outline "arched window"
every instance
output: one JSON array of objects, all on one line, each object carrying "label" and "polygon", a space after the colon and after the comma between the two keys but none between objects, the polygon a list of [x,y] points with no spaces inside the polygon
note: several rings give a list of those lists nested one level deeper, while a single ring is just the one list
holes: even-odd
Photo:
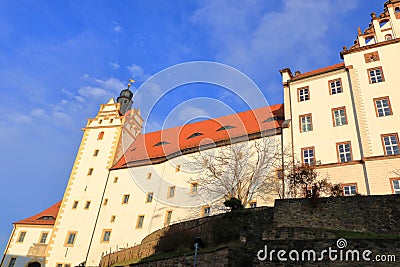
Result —
[{"label": "arched window", "polygon": [[104,132],[100,132],[98,136],[97,140],[102,140],[104,136]]},{"label": "arched window", "polygon": [[390,34],[386,34],[385,36],[385,40],[388,41],[388,40],[392,40],[392,35]]}]

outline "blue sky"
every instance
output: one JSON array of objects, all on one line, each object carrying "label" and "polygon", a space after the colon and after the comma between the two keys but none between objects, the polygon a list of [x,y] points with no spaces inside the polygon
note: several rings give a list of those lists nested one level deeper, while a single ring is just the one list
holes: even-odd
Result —
[{"label": "blue sky", "polygon": [[[117,95],[131,76],[138,81],[133,85],[138,87],[150,76],[172,65],[192,61],[215,61],[234,67],[247,75],[257,84],[270,104],[281,103],[283,96],[279,69],[287,67],[304,72],[340,62],[339,53],[344,45],[350,46],[355,38],[358,25],[364,30],[368,25],[371,12],[382,12],[384,1],[338,0],[275,0],[263,1],[259,0],[145,1],[127,0],[111,1],[33,1],[1,0],[0,6],[0,159],[3,173],[0,182],[0,200],[3,204],[0,210],[0,250],[4,249],[12,228],[12,222],[28,217],[61,200],[82,135],[81,129],[85,124],[87,118],[94,117],[100,104]],[[234,111],[246,110],[246,106],[227,95],[223,88],[201,84],[193,84],[177,88],[157,105],[148,121],[150,130],[159,130],[175,106],[190,99],[202,97],[202,101],[192,101],[190,105],[176,110],[168,126],[180,125],[194,116],[214,117],[229,114],[228,109],[208,108],[203,98],[223,100]],[[134,107],[147,107],[145,94],[135,102]]]}]

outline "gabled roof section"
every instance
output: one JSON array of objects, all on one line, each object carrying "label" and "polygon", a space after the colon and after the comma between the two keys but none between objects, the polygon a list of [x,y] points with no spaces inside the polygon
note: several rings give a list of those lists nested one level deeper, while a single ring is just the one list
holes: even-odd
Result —
[{"label": "gabled roof section", "polygon": [[[163,130],[139,135],[136,139],[112,168],[117,169],[163,162],[172,157],[187,153],[191,153],[200,147],[212,146],[215,144],[229,143],[233,140],[240,138],[246,138],[250,136],[260,135],[263,132],[280,128],[284,120],[284,111],[283,104],[276,104],[278,105],[269,106],[213,119],[206,120]],[[226,125],[234,126],[226,130],[216,131]],[[168,145],[153,146],[163,141],[168,141]],[[268,122],[264,122],[272,117],[280,117],[276,120],[272,118]]]},{"label": "gabled roof section", "polygon": [[298,74],[292,77],[291,81],[294,81],[306,78],[313,76],[318,75],[329,72],[344,68],[345,68],[345,66],[344,62],[342,62],[337,64],[336,64],[318,69],[307,72],[300,74]]},{"label": "gabled roof section", "polygon": [[57,216],[61,203],[61,201],[43,211],[37,214],[25,219],[21,220],[17,222],[14,222],[14,224],[19,224],[40,225],[54,225]]}]

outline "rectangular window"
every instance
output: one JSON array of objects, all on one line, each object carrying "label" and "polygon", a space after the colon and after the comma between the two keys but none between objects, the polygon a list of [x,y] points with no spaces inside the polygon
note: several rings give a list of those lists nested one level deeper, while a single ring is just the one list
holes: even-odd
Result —
[{"label": "rectangular window", "polygon": [[89,168],[87,175],[89,176],[92,175],[93,171],[93,168]]},{"label": "rectangular window", "polygon": [[78,201],[74,201],[72,208],[72,209],[76,209],[78,205],[79,202]]},{"label": "rectangular window", "polygon": [[129,200],[130,195],[129,194],[125,194],[127,195],[124,195],[122,200],[122,204],[127,204]]},{"label": "rectangular window", "polygon": [[152,175],[152,173],[150,171],[147,175],[147,179],[151,179]]},{"label": "rectangular window", "polygon": [[172,219],[172,210],[168,210],[170,211],[166,211],[165,219],[164,223],[165,225],[169,225]]},{"label": "rectangular window", "polygon": [[71,265],[69,264],[64,264],[64,267],[71,267]]},{"label": "rectangular window", "polygon": [[336,79],[338,80],[331,80],[328,82],[329,84],[330,93],[331,95],[336,94],[342,93],[343,91],[342,86],[341,79]]},{"label": "rectangular window", "polygon": [[209,206],[206,206],[202,208],[202,215],[203,217],[210,216],[210,214],[211,210]]},{"label": "rectangular window", "polygon": [[63,264],[62,263],[58,263],[57,262],[56,267],[63,267]]},{"label": "rectangular window", "polygon": [[23,232],[20,232],[17,242],[22,243],[23,242],[26,235],[26,231],[21,231]]},{"label": "rectangular window", "polygon": [[389,97],[384,97],[380,98],[375,98],[374,100],[376,113],[377,117],[382,117],[392,115],[392,111],[389,99]]},{"label": "rectangular window", "polygon": [[378,67],[376,68],[368,69],[369,80],[372,85],[372,83],[376,83],[383,82],[384,81],[384,77],[382,69],[382,67]]},{"label": "rectangular window", "polygon": [[179,172],[180,170],[181,165],[176,165],[175,172]]},{"label": "rectangular window", "polygon": [[104,229],[103,231],[102,238],[101,242],[108,242],[110,241],[111,231],[110,229]]},{"label": "rectangular window", "polygon": [[310,114],[306,114],[304,115],[300,115],[299,119],[300,121],[300,132],[305,132],[312,131],[312,115]]},{"label": "rectangular window", "polygon": [[94,151],[93,155],[94,157],[98,156],[99,150],[97,149],[95,150]]},{"label": "rectangular window", "polygon": [[44,244],[45,244],[48,236],[48,232],[42,232],[41,235],[39,242],[39,243]]},{"label": "rectangular window", "polygon": [[77,232],[71,232],[71,231],[67,233],[67,235],[65,243],[66,246],[73,246],[76,239]]},{"label": "rectangular window", "polygon": [[399,142],[397,133],[395,134],[391,134],[381,135],[382,140],[384,149],[385,155],[395,155],[399,154],[399,145],[398,147]]},{"label": "rectangular window", "polygon": [[194,194],[198,192],[198,183],[196,182],[194,182],[190,184],[190,193]]},{"label": "rectangular window", "polygon": [[84,209],[89,209],[91,202],[92,201],[86,201]]},{"label": "rectangular window", "polygon": [[149,192],[147,195],[146,199],[146,203],[151,203],[153,199],[153,192]]},{"label": "rectangular window", "polygon": [[104,199],[103,204],[105,207],[108,203],[108,199]]},{"label": "rectangular window", "polygon": [[298,91],[298,102],[302,102],[305,101],[310,100],[309,87],[302,87],[304,88],[299,88]]},{"label": "rectangular window", "polygon": [[117,183],[118,181],[118,177],[114,177],[113,183]]},{"label": "rectangular window", "polygon": [[304,165],[315,165],[315,158],[314,147],[309,147],[307,148],[302,148],[302,161]]},{"label": "rectangular window", "polygon": [[255,201],[251,201],[249,204],[250,208],[256,208],[257,206],[257,202]]},{"label": "rectangular window", "polygon": [[16,259],[18,258],[12,257],[9,262],[8,267],[14,267],[15,265]]},{"label": "rectangular window", "polygon": [[348,162],[352,160],[351,142],[343,142],[341,143],[336,143],[337,147],[338,161],[341,162]]},{"label": "rectangular window", "polygon": [[140,228],[139,229],[143,227],[144,219],[144,215],[139,215],[137,219],[136,228]]},{"label": "rectangular window", "polygon": [[392,193],[395,194],[400,194],[400,179],[398,178],[391,178],[390,180],[392,189]]},{"label": "rectangular window", "polygon": [[345,107],[338,107],[340,108],[336,108],[332,109],[333,124],[335,128],[337,126],[347,125],[347,118],[346,111]]},{"label": "rectangular window", "polygon": [[357,184],[355,183],[353,184],[344,184],[342,185],[343,189],[343,195],[345,196],[349,196],[356,195],[357,193]]},{"label": "rectangular window", "polygon": [[114,223],[115,222],[116,216],[114,215],[112,215],[110,221],[110,223]]},{"label": "rectangular window", "polygon": [[172,186],[168,188],[168,190],[167,197],[170,198],[174,197],[175,191],[175,186]]}]

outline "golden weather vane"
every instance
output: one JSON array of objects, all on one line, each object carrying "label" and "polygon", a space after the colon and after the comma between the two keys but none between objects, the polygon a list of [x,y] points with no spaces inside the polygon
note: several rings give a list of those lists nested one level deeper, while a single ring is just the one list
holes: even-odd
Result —
[{"label": "golden weather vane", "polygon": [[129,90],[130,87],[132,82],[133,83],[136,81],[134,79],[130,78],[128,81],[128,82],[127,86]]}]

